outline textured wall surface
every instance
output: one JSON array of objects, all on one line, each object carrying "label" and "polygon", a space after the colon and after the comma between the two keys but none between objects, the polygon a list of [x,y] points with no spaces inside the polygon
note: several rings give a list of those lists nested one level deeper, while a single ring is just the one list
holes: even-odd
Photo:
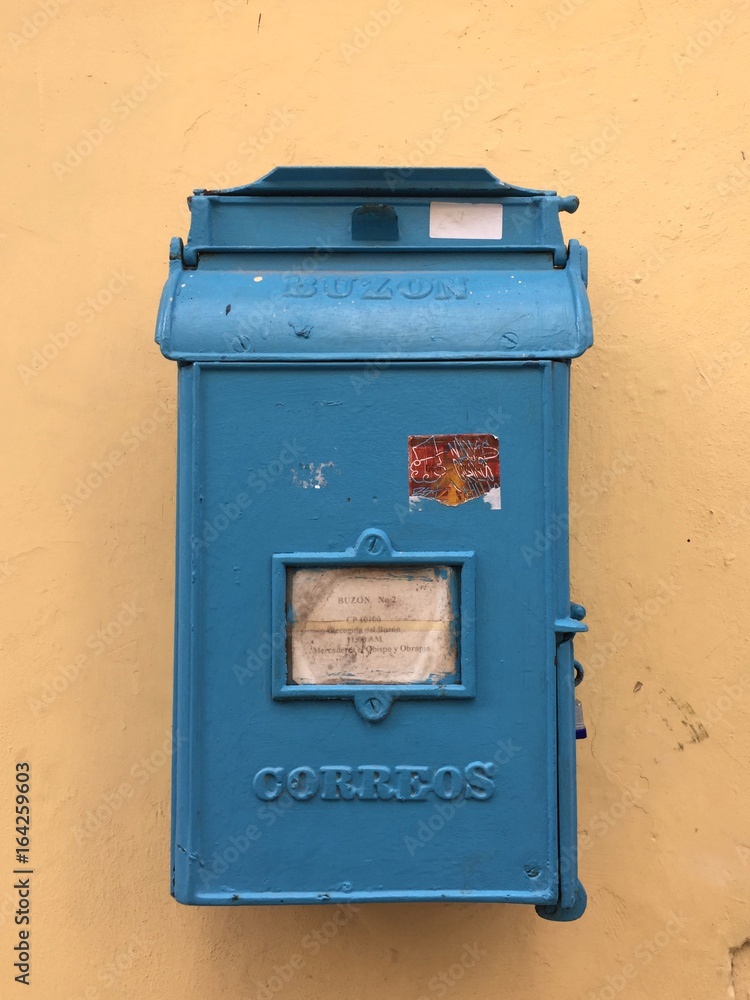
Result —
[{"label": "textured wall surface", "polygon": [[[517,4],[412,0],[259,4],[256,0],[5,0],[0,35],[3,135],[0,247],[4,318],[0,587],[4,689],[0,733],[0,995],[56,1000],[255,1000],[259,998],[572,998],[698,1000],[750,995],[750,809],[748,805],[750,436],[748,430],[750,151],[747,105],[750,2],[535,0]],[[588,670],[582,693],[591,738],[579,746],[581,867],[591,904],[581,922],[559,926],[539,920],[531,908],[481,905],[376,906],[333,916],[327,908],[192,909],[172,902],[168,889],[175,425],[175,371],[152,342],[170,235],[187,233],[185,197],[194,187],[249,182],[276,164],[484,165],[509,182],[579,194],[582,208],[563,227],[589,246],[597,345],[575,368],[571,474],[573,595],[588,607],[591,632],[576,647]],[[15,985],[13,786],[15,761],[31,762],[32,986]]]}]

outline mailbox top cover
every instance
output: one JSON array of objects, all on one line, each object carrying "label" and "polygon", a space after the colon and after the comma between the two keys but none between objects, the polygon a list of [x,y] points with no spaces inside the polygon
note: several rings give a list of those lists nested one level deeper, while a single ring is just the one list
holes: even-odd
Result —
[{"label": "mailbox top cover", "polygon": [[514,187],[479,168],[279,167],[250,185],[224,190],[197,190],[189,200],[191,224],[187,245],[176,237],[170,245],[170,275],[162,295],[155,337],[166,357],[183,362],[207,361],[432,360],[496,360],[569,359],[580,355],[592,344],[592,319],[586,291],[588,253],[576,240],[564,243],[558,213],[576,211],[578,198],[558,196],[555,192]]}]

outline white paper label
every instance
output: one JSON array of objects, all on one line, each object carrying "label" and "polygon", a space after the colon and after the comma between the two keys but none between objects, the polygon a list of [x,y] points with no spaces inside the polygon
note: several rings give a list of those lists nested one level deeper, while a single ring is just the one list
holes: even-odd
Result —
[{"label": "white paper label", "polygon": [[456,569],[445,566],[302,568],[291,571],[288,598],[291,606],[290,639],[288,647],[290,681],[299,684],[381,684],[438,683],[455,675],[457,667],[457,610],[454,606]]},{"label": "white paper label", "polygon": [[429,227],[429,237],[437,239],[480,239],[501,240],[503,230],[503,204],[431,202],[430,206]]}]

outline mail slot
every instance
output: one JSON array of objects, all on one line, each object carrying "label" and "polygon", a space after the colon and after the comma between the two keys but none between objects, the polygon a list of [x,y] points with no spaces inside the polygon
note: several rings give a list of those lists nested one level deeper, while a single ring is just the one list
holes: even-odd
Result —
[{"label": "mail slot", "polygon": [[587,901],[577,873],[575,739],[585,731],[573,688],[582,675],[572,649],[585,612],[569,595],[567,482],[570,362],[592,345],[585,248],[563,242],[559,214],[577,209],[577,198],[507,185],[483,169],[284,168],[242,188],[193,193],[189,240],[173,239],[156,340],[178,371],[177,587],[171,890],[179,902],[198,904],[322,903],[449,900],[532,903],[543,917],[567,921],[581,915]]}]

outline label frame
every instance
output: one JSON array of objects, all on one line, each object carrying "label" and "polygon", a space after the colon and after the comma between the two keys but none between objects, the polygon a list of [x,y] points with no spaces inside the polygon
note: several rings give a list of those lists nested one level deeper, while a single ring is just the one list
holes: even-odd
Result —
[{"label": "label frame", "polygon": [[[395,551],[385,532],[372,527],[362,533],[354,546],[339,552],[313,552],[277,553],[272,556],[272,698],[277,701],[335,699],[352,700],[361,716],[369,721],[378,721],[387,715],[394,701],[419,699],[474,698],[476,693],[475,637],[475,552]],[[312,567],[398,566],[401,565],[446,565],[456,568],[458,579],[458,620],[460,624],[460,644],[458,658],[458,679],[435,683],[369,683],[297,684],[289,682],[287,576],[289,568]]]}]

